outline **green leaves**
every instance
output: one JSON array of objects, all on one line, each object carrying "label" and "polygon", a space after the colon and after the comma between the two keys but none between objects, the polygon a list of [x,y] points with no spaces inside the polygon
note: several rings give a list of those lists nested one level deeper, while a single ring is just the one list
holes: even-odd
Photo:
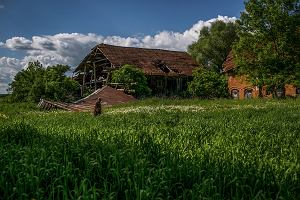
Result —
[{"label": "green leaves", "polygon": [[202,66],[208,69],[212,69],[220,72],[222,69],[222,65],[225,60],[231,49],[232,43],[237,39],[236,28],[235,23],[229,22],[230,23],[225,23],[221,21],[217,21],[212,24],[210,28],[207,27],[201,28],[198,41],[194,43],[188,47],[188,51],[195,60]]},{"label": "green leaves", "polygon": [[239,67],[239,72],[243,74],[247,74],[252,80],[256,79],[260,79],[267,84],[273,82],[272,79],[278,80],[277,76],[283,76],[285,77],[280,84],[278,82],[277,86],[287,83],[295,83],[298,76],[300,57],[300,13],[296,11],[299,10],[299,0],[275,0],[271,1],[267,0],[250,0],[245,3],[246,11],[241,14],[241,18],[238,22],[238,34],[240,39],[234,46],[234,56],[236,65]]},{"label": "green leaves", "polygon": [[227,80],[224,75],[221,75],[220,73],[213,71],[201,68],[198,69],[198,70],[193,73],[193,81],[189,82],[188,89],[191,94],[202,98],[219,98],[228,96]]},{"label": "green leaves", "polygon": [[76,95],[79,88],[79,83],[66,76],[65,74],[70,68],[69,66],[61,65],[57,65],[44,68],[40,62],[36,61],[37,62],[29,62],[27,68],[21,71],[15,76],[14,81],[10,85],[10,89],[9,89],[12,93],[11,97],[13,101],[30,101],[37,102],[41,98],[45,98],[55,100],[62,100],[67,101],[72,99],[72,96]]},{"label": "green leaves", "polygon": [[112,75],[112,82],[124,84],[125,90],[128,91],[134,91],[134,94],[139,97],[140,96],[146,96],[150,94],[151,92],[150,88],[147,85],[147,80],[144,74],[141,70],[134,66],[130,65],[125,65],[120,68],[119,69],[114,71]]}]

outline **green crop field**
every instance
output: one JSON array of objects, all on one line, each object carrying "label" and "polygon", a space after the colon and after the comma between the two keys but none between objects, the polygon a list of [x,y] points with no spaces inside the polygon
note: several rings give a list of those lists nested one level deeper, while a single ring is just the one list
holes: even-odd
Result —
[{"label": "green crop field", "polygon": [[10,104],[0,101],[0,199],[289,199],[300,199],[300,100],[257,100],[245,101],[223,100],[204,101],[198,100],[165,100],[152,99],[105,109],[103,115],[95,118],[89,113],[73,113],[61,111],[46,112],[37,110],[33,104]]}]

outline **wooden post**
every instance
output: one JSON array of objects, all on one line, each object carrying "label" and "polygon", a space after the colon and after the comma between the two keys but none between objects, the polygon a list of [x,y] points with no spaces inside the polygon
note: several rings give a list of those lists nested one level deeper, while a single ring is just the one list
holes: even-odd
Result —
[{"label": "wooden post", "polygon": [[84,68],[83,81],[81,91],[81,96],[83,96],[85,84],[86,72],[86,64]]},{"label": "wooden post", "polygon": [[182,79],[183,78],[179,77],[179,92],[181,92],[183,88],[182,85]]},{"label": "wooden post", "polygon": [[94,76],[94,90],[95,92],[97,88],[96,77],[96,69],[95,62],[93,62]]},{"label": "wooden post", "polygon": [[107,85],[109,81],[111,74],[111,72],[108,72],[107,75],[105,83],[105,85]]},{"label": "wooden post", "polygon": [[167,93],[167,76],[165,76],[164,92],[166,96]]}]

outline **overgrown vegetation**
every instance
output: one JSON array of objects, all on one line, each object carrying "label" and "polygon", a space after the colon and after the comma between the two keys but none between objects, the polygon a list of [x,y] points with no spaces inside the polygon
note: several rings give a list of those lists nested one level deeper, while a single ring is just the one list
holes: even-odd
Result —
[{"label": "overgrown vegetation", "polygon": [[267,90],[277,97],[277,92],[282,93],[285,97],[285,85],[290,84],[300,87],[300,13],[299,11],[300,7],[299,0],[276,0],[272,1],[266,0],[247,0],[245,3],[245,11],[241,13],[241,16],[237,23],[226,23],[219,21],[212,23],[210,27],[205,27],[200,30],[198,41],[189,46],[188,51],[197,62],[203,67],[211,70],[222,71],[222,64],[233,47],[233,51],[235,64],[240,75],[244,75],[253,85],[258,87],[260,96],[262,96],[262,89],[265,85]]},{"label": "overgrown vegetation", "polygon": [[192,44],[188,47],[188,51],[194,59],[198,62],[200,66],[213,71],[220,72],[223,70],[222,66],[232,48],[232,44],[238,39],[237,34],[237,27],[234,22],[230,22],[226,23],[222,21],[217,21],[212,23],[210,27],[203,27],[199,32],[199,37],[197,41]]},{"label": "overgrown vegetation", "polygon": [[226,23],[222,21],[216,21],[211,24],[211,27],[203,27],[199,32],[199,39],[188,47],[188,51],[194,59],[198,62],[199,66],[197,70],[193,72],[193,79],[188,85],[188,91],[191,95],[209,99],[214,98],[221,98],[228,97],[227,81],[224,75],[221,74],[223,69],[223,64],[232,48],[233,43],[238,39],[237,34],[237,27],[234,22],[230,22]]},{"label": "overgrown vegetation", "polygon": [[239,66],[239,72],[247,75],[250,81],[261,90],[263,86],[267,86],[269,91],[275,94],[278,89],[284,91],[285,84],[293,84],[299,86],[300,74],[300,13],[299,11],[300,7],[299,0],[275,0],[271,1],[267,0],[248,0],[245,4],[245,11],[241,13],[241,18],[237,22],[239,26],[238,30],[239,40],[234,46],[234,53],[236,65]]},{"label": "overgrown vegetation", "polygon": [[223,100],[209,101],[189,100],[179,101],[151,99],[134,104],[105,109],[104,114],[96,118],[92,117],[90,113],[72,113],[59,111],[51,112],[41,112],[33,111],[16,114],[5,108],[7,104],[0,104],[0,165],[1,169],[0,184],[0,196],[4,199],[168,199],[299,199],[300,195],[299,177],[300,173],[299,155],[300,149],[300,100],[270,101],[243,101]]},{"label": "overgrown vegetation", "polygon": [[193,80],[189,83],[188,88],[189,93],[195,96],[202,98],[206,98],[210,99],[215,98],[221,98],[228,97],[228,89],[227,80],[225,76],[224,75],[214,71],[205,69],[206,68],[200,68],[193,72]]},{"label": "overgrown vegetation", "polygon": [[147,84],[147,79],[143,72],[138,68],[134,66],[126,64],[117,70],[113,71],[112,76],[112,80],[110,80],[114,83],[118,83],[123,84],[125,91],[125,92],[129,92],[133,93],[136,97],[146,96],[150,95],[151,91]]},{"label": "overgrown vegetation", "polygon": [[22,70],[15,75],[13,82],[9,86],[9,90],[11,93],[11,100],[15,102],[29,101],[33,102],[37,102],[41,98],[46,98],[50,100],[54,100],[59,101],[59,100],[66,101],[70,101],[74,100],[79,91],[79,83],[64,74],[71,69],[70,67],[65,65],[58,65],[52,66],[45,68],[40,62],[36,61],[37,62],[29,62],[27,68]]}]

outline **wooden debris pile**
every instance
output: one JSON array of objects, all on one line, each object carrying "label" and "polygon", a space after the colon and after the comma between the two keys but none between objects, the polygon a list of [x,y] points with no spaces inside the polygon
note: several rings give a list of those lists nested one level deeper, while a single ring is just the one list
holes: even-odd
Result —
[{"label": "wooden debris pile", "polygon": [[109,86],[105,86],[102,88],[97,90],[88,96],[73,103],[66,103],[49,101],[44,99],[41,99],[38,105],[39,108],[47,110],[56,109],[61,109],[69,111],[77,112],[92,111],[96,102],[99,97],[102,99],[102,105],[105,106],[110,106],[118,104],[125,103],[137,100],[132,96],[124,93],[123,91],[115,89]]}]

